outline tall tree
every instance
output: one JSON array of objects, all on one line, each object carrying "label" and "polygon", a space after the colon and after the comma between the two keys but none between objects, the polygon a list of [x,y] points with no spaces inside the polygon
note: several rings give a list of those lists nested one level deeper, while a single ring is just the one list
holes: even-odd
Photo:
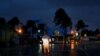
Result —
[{"label": "tall tree", "polygon": [[56,14],[55,12],[54,22],[56,26],[59,26],[64,29],[64,34],[65,36],[67,32],[67,28],[72,26],[71,18],[66,14],[64,9],[63,8],[59,8],[56,12]]},{"label": "tall tree", "polygon": [[32,29],[32,33],[36,33],[37,29],[37,26],[36,21],[32,20],[28,20],[26,24],[27,29],[31,28]]},{"label": "tall tree", "polygon": [[14,26],[17,26],[20,22],[18,18],[19,17],[14,17],[10,20],[9,20],[7,24],[13,29],[16,27]]},{"label": "tall tree", "polygon": [[82,36],[82,31],[84,31],[85,27],[87,27],[89,26],[85,24],[83,20],[78,20],[76,25],[75,26],[77,31],[79,32],[80,36]]},{"label": "tall tree", "polygon": [[78,20],[78,21],[75,27],[76,27],[77,30],[80,30],[86,28],[84,27],[88,27],[89,26],[85,24],[83,20]]},{"label": "tall tree", "polygon": [[6,22],[5,18],[1,17],[0,18],[0,28],[4,29],[4,28],[6,24]]}]

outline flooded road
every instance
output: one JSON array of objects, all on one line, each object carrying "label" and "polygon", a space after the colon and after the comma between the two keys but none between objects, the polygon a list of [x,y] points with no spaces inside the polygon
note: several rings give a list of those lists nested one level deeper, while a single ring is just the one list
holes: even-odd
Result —
[{"label": "flooded road", "polygon": [[46,49],[44,49],[45,47],[44,48],[43,44],[35,44],[31,46],[30,45],[26,45],[22,46],[18,45],[13,47],[8,47],[2,48],[4,47],[0,48],[0,56],[100,56],[100,43],[98,42],[92,42],[94,43],[90,42],[92,43],[88,42],[87,43],[89,44],[82,44],[77,46],[73,49],[70,48],[68,44],[62,44],[64,43],[60,44],[48,44],[50,45],[46,47]]}]

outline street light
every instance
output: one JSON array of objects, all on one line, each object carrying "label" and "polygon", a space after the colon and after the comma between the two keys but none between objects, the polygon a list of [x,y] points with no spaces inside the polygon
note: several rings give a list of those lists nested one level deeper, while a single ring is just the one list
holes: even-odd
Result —
[{"label": "street light", "polygon": [[78,36],[78,32],[76,32],[75,35]]},{"label": "street light", "polygon": [[22,34],[22,28],[20,27],[15,29],[17,30],[16,31],[20,34]]},{"label": "street light", "polygon": [[20,33],[22,33],[22,30],[20,29],[17,31]]},{"label": "street light", "polygon": [[40,31],[42,30],[38,29],[38,33],[42,32]]}]

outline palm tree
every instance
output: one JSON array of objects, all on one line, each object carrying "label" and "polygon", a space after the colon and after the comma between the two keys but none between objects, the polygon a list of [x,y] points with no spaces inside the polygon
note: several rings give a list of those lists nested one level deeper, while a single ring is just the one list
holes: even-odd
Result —
[{"label": "palm tree", "polygon": [[62,29],[63,27],[64,33],[65,36],[67,32],[67,28],[72,26],[71,18],[66,14],[63,8],[59,8],[56,12],[55,14],[54,21],[54,22],[56,26],[60,26]]},{"label": "palm tree", "polygon": [[76,29],[80,34],[81,36],[81,32],[86,28],[84,27],[88,27],[89,26],[85,24],[83,20],[78,20],[76,26],[75,24]]},{"label": "palm tree", "polygon": [[84,27],[89,27],[86,25],[85,24],[83,20],[78,20],[78,21],[75,27],[76,27],[77,30],[80,30],[86,28]]}]

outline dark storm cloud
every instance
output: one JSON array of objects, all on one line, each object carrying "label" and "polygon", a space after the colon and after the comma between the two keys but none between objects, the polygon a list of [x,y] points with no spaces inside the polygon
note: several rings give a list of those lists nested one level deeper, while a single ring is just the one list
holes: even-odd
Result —
[{"label": "dark storm cloud", "polygon": [[[48,26],[51,27],[55,25],[52,23],[55,11],[60,7],[65,9],[68,14],[72,19],[75,24],[78,19],[82,19],[86,21],[86,23],[93,25],[96,27],[100,27],[99,23],[100,21],[99,22],[100,16],[99,17],[100,13],[100,9],[99,7],[100,5],[100,1],[98,0],[0,0],[0,16],[3,16],[7,18],[8,19],[14,16],[16,16],[20,17],[20,20],[25,21],[29,19],[38,18],[44,22],[47,23]],[[92,26],[89,28],[93,28]]]}]

